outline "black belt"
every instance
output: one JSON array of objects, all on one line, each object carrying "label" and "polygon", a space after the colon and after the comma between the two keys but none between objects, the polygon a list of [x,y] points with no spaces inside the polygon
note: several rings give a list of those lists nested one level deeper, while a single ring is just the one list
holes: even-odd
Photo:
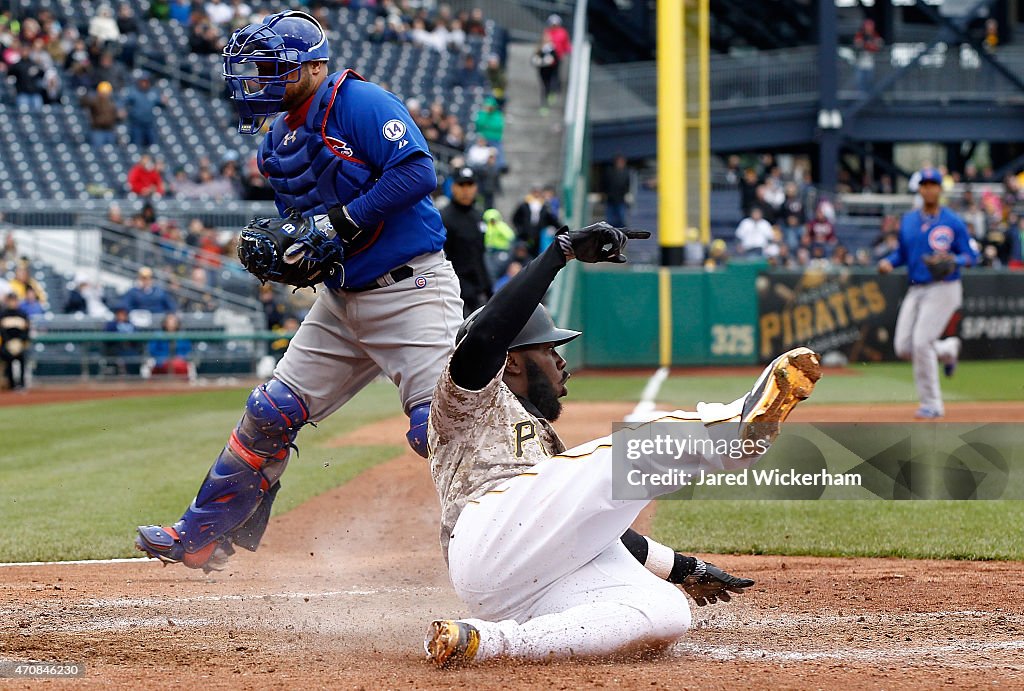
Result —
[{"label": "black belt", "polygon": [[358,287],[344,288],[346,292],[363,292],[389,286],[414,276],[414,269],[408,265],[404,265],[382,275],[370,283]]}]

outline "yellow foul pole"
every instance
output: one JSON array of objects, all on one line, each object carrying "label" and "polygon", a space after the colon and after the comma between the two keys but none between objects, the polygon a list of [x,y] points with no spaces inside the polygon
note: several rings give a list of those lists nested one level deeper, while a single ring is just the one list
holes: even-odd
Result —
[{"label": "yellow foul pole", "polygon": [[686,114],[685,101],[686,89],[684,20],[685,16],[685,0],[657,0],[656,13],[657,24],[658,138],[659,242],[662,247],[662,264],[680,263],[675,255],[681,256],[681,248],[684,242],[687,215],[686,180]]},{"label": "yellow foul pole", "polygon": [[701,242],[705,245],[710,242],[710,69],[710,0],[699,0],[699,40],[698,44],[699,60],[699,173],[699,225],[701,236]]},{"label": "yellow foul pole", "polygon": [[688,190],[687,167],[689,157],[686,58],[686,4],[694,0],[657,0],[656,11],[657,34],[658,130],[658,233],[662,267],[658,275],[659,315],[659,363],[663,368],[672,365],[673,339],[671,273],[667,266],[681,265],[688,221]]}]

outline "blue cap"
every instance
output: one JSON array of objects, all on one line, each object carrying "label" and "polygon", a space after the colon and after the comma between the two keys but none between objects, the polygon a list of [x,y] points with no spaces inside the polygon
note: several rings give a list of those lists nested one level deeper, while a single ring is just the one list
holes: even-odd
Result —
[{"label": "blue cap", "polygon": [[920,183],[932,182],[941,185],[943,180],[942,174],[936,168],[930,167],[921,169],[920,174]]}]

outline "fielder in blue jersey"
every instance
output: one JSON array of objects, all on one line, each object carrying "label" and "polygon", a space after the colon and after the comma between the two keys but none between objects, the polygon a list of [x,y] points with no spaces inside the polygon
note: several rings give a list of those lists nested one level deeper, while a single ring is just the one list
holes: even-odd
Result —
[{"label": "fielder in blue jersey", "polygon": [[258,166],[274,190],[281,219],[257,219],[242,231],[238,255],[256,277],[300,286],[326,284],[269,380],[252,391],[242,417],[188,509],[173,526],[141,526],[135,544],[153,558],[206,570],[218,568],[238,545],[255,551],[268,522],[271,506],[300,428],[330,415],[381,373],[394,381],[410,423],[409,444],[426,457],[426,424],[432,391],[452,351],[463,311],[458,279],[442,251],[446,231],[429,197],[437,182],[427,143],[399,98],[350,71],[330,72],[327,35],[312,16],[287,10],[235,31],[224,50],[224,75],[239,116],[239,131],[255,135],[271,124],[258,149]]},{"label": "fielder in blue jersey", "polygon": [[947,376],[952,376],[960,353],[960,339],[955,337],[941,338],[948,323],[961,305],[963,293],[959,270],[977,263],[977,253],[972,245],[965,223],[950,209],[940,205],[942,175],[938,170],[928,167],[920,171],[919,193],[923,202],[922,208],[909,211],[902,217],[898,248],[878,263],[880,273],[890,273],[895,267],[906,266],[910,286],[899,311],[894,336],[894,348],[898,357],[912,360],[915,383],[920,401],[917,418],[937,418],[945,415],[938,374],[938,362],[943,362]]}]

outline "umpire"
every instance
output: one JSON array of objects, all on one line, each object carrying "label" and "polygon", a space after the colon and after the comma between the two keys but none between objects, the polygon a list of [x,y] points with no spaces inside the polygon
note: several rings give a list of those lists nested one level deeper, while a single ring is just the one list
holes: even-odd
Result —
[{"label": "umpire", "polygon": [[478,187],[474,171],[467,166],[457,170],[454,176],[452,190],[452,203],[442,211],[441,218],[447,232],[444,250],[459,279],[463,303],[466,316],[482,306],[492,295],[492,283],[484,261],[485,252],[484,233],[486,229],[481,212],[476,206]]},{"label": "umpire", "polygon": [[900,228],[898,248],[881,260],[878,265],[879,272],[885,274],[900,266],[908,266],[909,288],[898,313],[894,337],[894,348],[897,356],[903,359],[912,359],[914,377],[920,403],[916,418],[942,418],[944,410],[938,375],[938,361],[943,361],[947,377],[951,376],[958,360],[961,346],[959,337],[941,338],[949,321],[961,306],[963,293],[959,269],[976,264],[977,257],[965,225],[961,218],[948,208],[940,205],[942,175],[936,168],[926,167],[920,171],[919,193],[924,205],[903,215]]}]

